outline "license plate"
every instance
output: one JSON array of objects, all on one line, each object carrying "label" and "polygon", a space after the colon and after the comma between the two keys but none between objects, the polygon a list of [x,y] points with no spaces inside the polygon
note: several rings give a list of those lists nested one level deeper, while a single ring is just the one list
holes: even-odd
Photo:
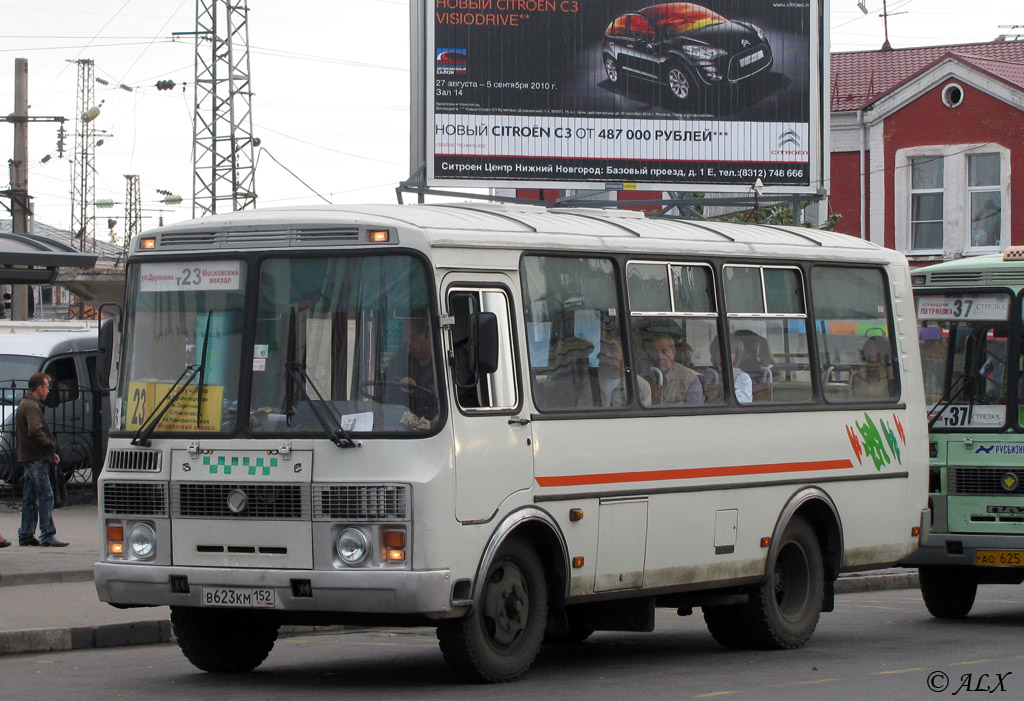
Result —
[{"label": "license plate", "polygon": [[209,587],[202,587],[202,606],[209,606],[252,608],[276,608],[276,597],[273,589],[265,588],[210,587]]},{"label": "license plate", "polygon": [[980,566],[1024,566],[1024,551],[1002,550],[978,550],[976,553],[976,564]]},{"label": "license plate", "polygon": [[758,51],[750,55],[739,60],[739,64],[744,67],[751,64],[756,62],[762,59],[764,55],[763,50],[758,50]]}]

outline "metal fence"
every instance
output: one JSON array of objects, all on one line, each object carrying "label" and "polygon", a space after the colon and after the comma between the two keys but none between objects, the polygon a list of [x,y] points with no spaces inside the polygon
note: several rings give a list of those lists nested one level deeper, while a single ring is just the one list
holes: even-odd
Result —
[{"label": "metal fence", "polygon": [[[51,388],[44,411],[57,445],[60,462],[68,487],[69,495],[95,494],[95,480],[102,468],[106,446],[106,434],[109,423],[109,400],[104,393],[85,387],[56,383]],[[0,493],[10,495],[20,492],[21,471],[17,461],[17,439],[15,425],[16,408],[28,389],[26,381],[5,381],[0,388]]]}]

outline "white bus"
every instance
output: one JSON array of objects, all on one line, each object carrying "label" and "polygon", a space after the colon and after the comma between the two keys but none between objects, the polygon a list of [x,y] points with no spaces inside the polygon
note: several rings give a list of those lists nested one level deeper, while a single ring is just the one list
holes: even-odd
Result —
[{"label": "white bus", "polygon": [[913,552],[927,522],[927,429],[909,273],[904,257],[852,237],[811,229],[671,221],[628,212],[489,204],[288,208],[217,216],[147,232],[131,242],[114,418],[99,492],[103,553],[95,571],[99,597],[116,606],[169,605],[176,639],[192,664],[209,671],[248,671],[266,659],[281,624],[434,625],[444,658],[468,681],[509,681],[526,672],[544,640],[579,641],[595,630],[651,630],[659,606],[687,614],[699,606],[713,637],[726,647],[795,648],[808,641],[822,612],[833,608],[833,584],[840,573],[889,566]]}]

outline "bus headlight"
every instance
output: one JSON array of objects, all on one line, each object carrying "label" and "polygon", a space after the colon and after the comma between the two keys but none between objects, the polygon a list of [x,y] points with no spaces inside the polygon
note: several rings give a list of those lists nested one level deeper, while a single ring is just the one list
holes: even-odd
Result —
[{"label": "bus headlight", "polygon": [[154,528],[146,523],[137,523],[131,527],[128,537],[128,546],[131,554],[135,557],[141,560],[151,559],[154,555],[156,550],[156,536]]},{"label": "bus headlight", "polygon": [[368,557],[370,543],[369,538],[363,530],[356,528],[346,528],[338,534],[335,544],[336,551],[339,557],[346,565],[355,566],[362,564]]}]

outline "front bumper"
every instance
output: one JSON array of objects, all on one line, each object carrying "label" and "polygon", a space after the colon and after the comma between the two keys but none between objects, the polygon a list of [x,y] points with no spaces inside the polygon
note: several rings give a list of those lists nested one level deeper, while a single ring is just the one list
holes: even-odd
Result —
[{"label": "front bumper", "polygon": [[[100,601],[121,606],[173,606],[200,607],[203,587],[251,587],[272,588],[276,593],[276,611],[419,615],[438,619],[450,617],[465,610],[451,606],[450,572],[446,570],[418,571],[332,571],[247,569],[137,565],[116,563],[96,563],[94,571],[95,584]],[[293,580],[306,580],[310,584],[311,596],[294,596]],[[187,577],[188,591],[183,593],[172,592],[171,577]]]},{"label": "front bumper", "polygon": [[981,550],[1020,550],[1022,541],[1020,535],[966,534],[955,534],[930,532],[916,551],[901,562],[903,566],[914,567],[934,565],[950,566],[948,565],[976,567],[976,551]]}]

